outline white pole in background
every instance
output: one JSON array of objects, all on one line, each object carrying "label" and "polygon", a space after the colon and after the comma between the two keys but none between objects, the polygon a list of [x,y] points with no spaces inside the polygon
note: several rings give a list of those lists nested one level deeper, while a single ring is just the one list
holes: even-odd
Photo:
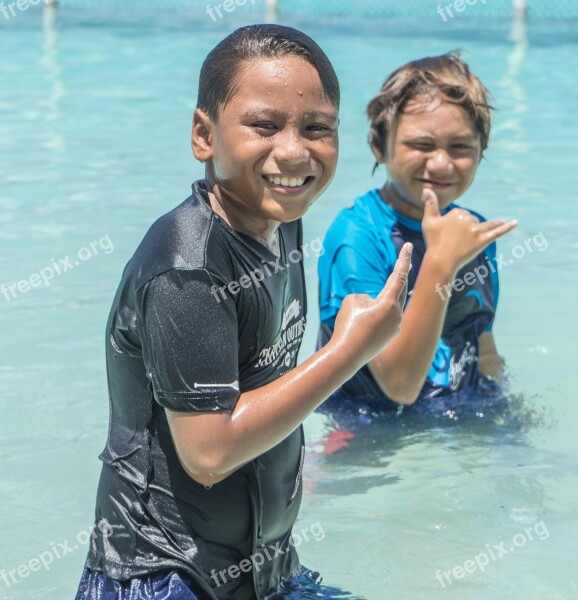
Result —
[{"label": "white pole in background", "polygon": [[515,19],[518,21],[524,21],[527,19],[528,11],[528,0],[513,0]]},{"label": "white pole in background", "polygon": [[279,4],[278,0],[266,0],[266,22],[276,22],[278,18],[279,8],[278,4]]}]

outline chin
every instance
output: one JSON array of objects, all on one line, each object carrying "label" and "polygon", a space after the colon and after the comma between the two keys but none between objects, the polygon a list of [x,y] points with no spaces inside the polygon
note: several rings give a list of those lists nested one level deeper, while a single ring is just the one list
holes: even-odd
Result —
[{"label": "chin", "polygon": [[290,222],[300,218],[306,214],[312,203],[311,201],[306,203],[300,202],[301,203],[290,205],[292,204],[282,204],[276,203],[276,207],[271,207],[270,213],[272,218],[280,222]]}]

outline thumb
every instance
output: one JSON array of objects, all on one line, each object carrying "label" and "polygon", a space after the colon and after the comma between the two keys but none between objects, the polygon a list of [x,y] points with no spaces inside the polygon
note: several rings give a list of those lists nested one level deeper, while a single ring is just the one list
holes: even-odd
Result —
[{"label": "thumb", "polygon": [[427,218],[436,218],[441,216],[438,199],[434,191],[426,188],[422,193],[422,200],[424,204],[424,213],[422,221]]},{"label": "thumb", "polygon": [[410,242],[404,244],[401,250],[398,258],[396,262],[392,273],[389,277],[384,287],[377,297],[377,301],[384,301],[392,297],[399,300],[403,304],[405,300],[405,295],[407,291],[408,274],[411,267],[411,261],[413,246]]}]

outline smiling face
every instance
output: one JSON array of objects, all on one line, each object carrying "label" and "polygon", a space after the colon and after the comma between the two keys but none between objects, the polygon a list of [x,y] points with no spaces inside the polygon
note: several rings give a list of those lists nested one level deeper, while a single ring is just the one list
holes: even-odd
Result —
[{"label": "smiling face", "polygon": [[480,135],[468,114],[464,109],[437,96],[433,99],[418,98],[409,102],[400,116],[395,129],[389,137],[386,162],[391,182],[394,186],[397,193],[403,199],[401,212],[415,219],[421,219],[423,212],[422,191],[426,188],[432,189],[438,196],[440,208],[444,208],[457,199],[470,187],[481,159],[482,152]]},{"label": "smiling face", "polygon": [[316,68],[300,57],[292,56],[243,62],[236,78],[233,98],[219,111],[218,121],[214,122],[201,110],[196,110],[193,126],[193,148],[196,159],[209,163],[207,175],[223,208],[232,210],[247,228],[265,233],[280,222],[287,222],[300,218],[329,184],[334,174],[338,156],[337,109],[325,96]]}]

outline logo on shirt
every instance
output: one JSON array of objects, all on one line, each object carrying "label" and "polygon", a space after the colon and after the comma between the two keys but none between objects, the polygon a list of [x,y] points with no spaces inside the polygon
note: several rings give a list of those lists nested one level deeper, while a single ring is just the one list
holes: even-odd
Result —
[{"label": "logo on shirt", "polygon": [[456,356],[453,354],[450,360],[449,375],[450,389],[455,391],[460,388],[461,382],[468,370],[468,366],[477,362],[478,358],[476,348],[468,341],[459,359],[456,360]]},{"label": "logo on shirt", "polygon": [[285,330],[289,322],[294,318],[299,316],[301,311],[300,310],[300,303],[298,299],[294,299],[284,313],[283,315],[281,329]]},{"label": "logo on shirt", "polygon": [[294,299],[283,313],[281,327],[281,332],[277,341],[271,346],[265,348],[260,352],[258,361],[254,368],[280,364],[289,370],[297,352],[304,332],[306,319],[301,313],[301,305],[299,299]]}]

